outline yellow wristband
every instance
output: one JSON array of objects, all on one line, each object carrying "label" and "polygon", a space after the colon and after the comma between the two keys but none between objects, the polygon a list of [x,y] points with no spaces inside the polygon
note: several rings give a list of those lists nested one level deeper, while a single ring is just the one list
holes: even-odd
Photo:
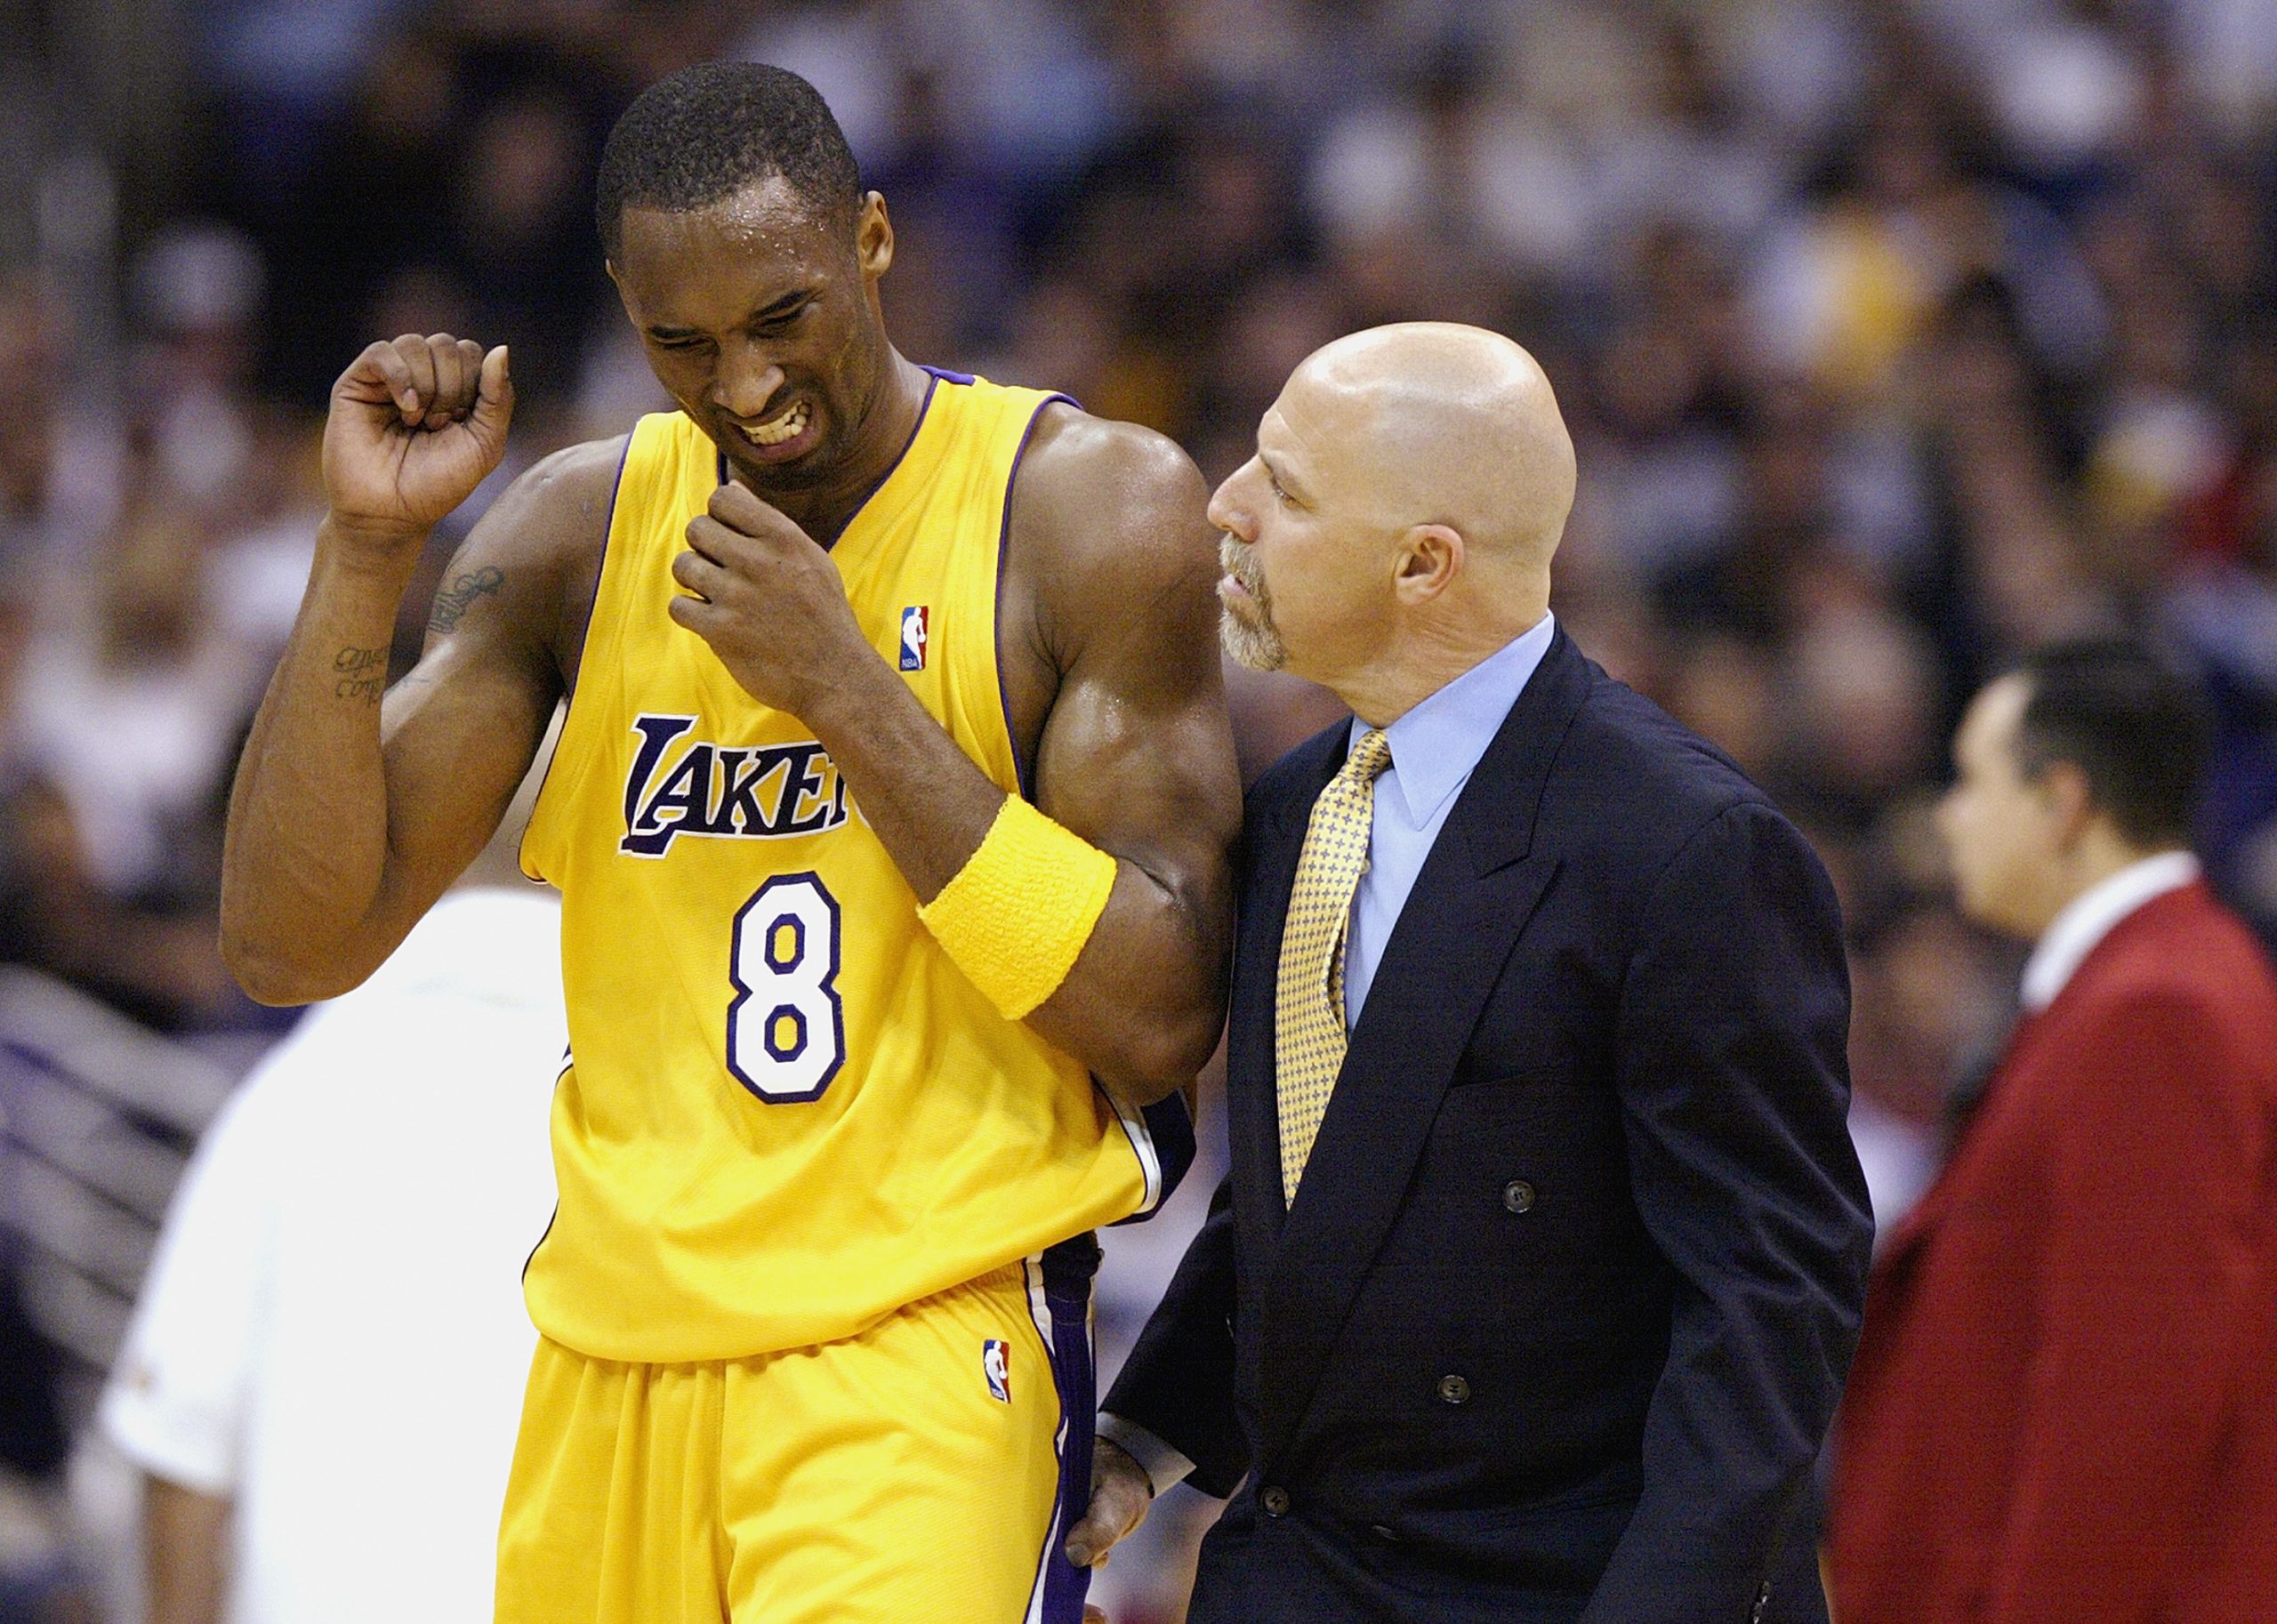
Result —
[{"label": "yellow wristband", "polygon": [[1116,873],[1116,859],[1043,815],[1015,794],[1007,797],[981,845],[931,902],[920,907],[919,917],[958,967],[1008,1019],[1021,1019],[1046,1001],[1065,980],[1106,906]]}]

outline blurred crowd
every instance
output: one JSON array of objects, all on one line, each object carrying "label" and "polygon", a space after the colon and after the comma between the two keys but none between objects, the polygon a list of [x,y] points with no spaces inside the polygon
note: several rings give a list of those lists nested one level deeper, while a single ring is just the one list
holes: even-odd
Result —
[{"label": "blurred crowd", "polygon": [[[822,89],[893,215],[899,249],[884,292],[889,330],[910,358],[1050,388],[1177,437],[1214,483],[1246,456],[1257,418],[1301,356],[1349,328],[1405,317],[1471,320],[1516,335],[1543,360],[1575,433],[1581,480],[1552,606],[1587,652],[1731,752],[1808,829],[1838,880],[1854,945],[1856,1128],[1886,1218],[1933,1172],[1951,1101],[1966,1095],[2008,1022],[2017,954],[1959,921],[1928,820],[1959,703],[2019,648],[2065,632],[2131,629],[2203,679],[2221,729],[2199,841],[2214,881],[2267,935],[2277,924],[2277,9],[2259,0],[920,0],[767,4],[718,0],[124,0],[115,5],[1,4],[0,133],[30,161],[0,191],[0,953],[167,1035],[240,1063],[280,1027],[232,987],[213,947],[221,820],[236,750],[297,602],[320,501],[317,447],[329,382],[369,338],[442,330],[511,344],[520,402],[508,467],[439,535],[398,639],[399,671],[450,548],[497,485],[541,454],[663,405],[602,270],[589,203],[599,140],[639,87],[687,61],[736,54],[793,67]],[[1335,715],[1311,690],[1233,673],[1247,771]]]}]

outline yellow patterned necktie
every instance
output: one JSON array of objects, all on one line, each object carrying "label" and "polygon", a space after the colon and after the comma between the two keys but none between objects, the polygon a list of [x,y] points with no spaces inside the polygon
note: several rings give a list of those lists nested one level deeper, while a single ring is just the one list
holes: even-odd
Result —
[{"label": "yellow patterned necktie", "polygon": [[1276,991],[1276,1088],[1284,1199],[1291,1204],[1348,1049],[1343,978],[1346,939],[1355,888],[1368,866],[1375,779],[1390,763],[1389,746],[1380,728],[1364,733],[1341,769],[1315,801],[1297,865],[1280,953]]}]

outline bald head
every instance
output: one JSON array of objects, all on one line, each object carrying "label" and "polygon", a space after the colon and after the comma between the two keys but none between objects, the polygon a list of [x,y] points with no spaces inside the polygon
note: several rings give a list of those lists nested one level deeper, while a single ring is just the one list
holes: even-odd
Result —
[{"label": "bald head", "polygon": [[1572,506],[1575,483],[1575,454],[1546,374],[1525,349],[1499,334],[1457,324],[1418,322],[1381,326],[1347,336],[1320,349],[1298,367],[1276,406],[1291,428],[1315,446],[1321,468],[1388,529],[1436,523],[1456,531],[1480,562],[1546,572]]},{"label": "bald head", "polygon": [[1331,687],[1359,714],[1381,726],[1538,623],[1549,609],[1549,567],[1575,493],[1574,454],[1548,380],[1533,358],[1510,340],[1475,327],[1419,322],[1371,329],[1329,344],[1303,361],[1259,423],[1256,455],[1228,477],[1211,499],[1210,517],[1223,533],[1226,647],[1243,665],[1290,671]]}]

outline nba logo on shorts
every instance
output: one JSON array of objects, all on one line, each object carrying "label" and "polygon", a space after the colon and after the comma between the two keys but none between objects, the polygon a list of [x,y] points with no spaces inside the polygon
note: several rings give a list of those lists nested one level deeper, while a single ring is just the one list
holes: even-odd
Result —
[{"label": "nba logo on shorts", "polygon": [[929,639],[929,606],[905,607],[901,619],[899,669],[905,672],[925,670]]},{"label": "nba logo on shorts", "polygon": [[992,1339],[984,1340],[982,1363],[984,1373],[992,1396],[1001,1402],[1010,1403],[1009,1346],[1004,1340]]}]

